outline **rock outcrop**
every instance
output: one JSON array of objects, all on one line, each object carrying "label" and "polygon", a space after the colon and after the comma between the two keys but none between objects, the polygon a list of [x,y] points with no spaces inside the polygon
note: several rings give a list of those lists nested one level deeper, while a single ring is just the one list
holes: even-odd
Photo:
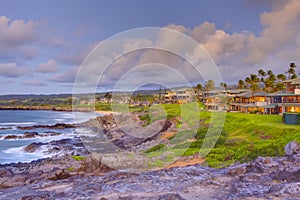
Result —
[{"label": "rock outcrop", "polygon": [[18,139],[27,139],[32,138],[43,137],[56,136],[62,134],[58,132],[48,132],[40,134],[41,133],[33,132],[26,132],[21,135],[8,135],[4,137],[5,140]]},{"label": "rock outcrop", "polygon": [[[226,168],[218,169],[213,169],[199,164],[191,166],[170,168],[146,172],[135,172],[131,170],[113,171],[97,161],[87,158],[83,168],[83,162],[74,160],[69,156],[65,156],[55,159],[45,159],[26,164],[12,164],[0,166],[0,199],[118,199],[142,199],[146,200],[155,199],[185,199],[189,200],[214,199],[284,199],[288,200],[300,198],[300,154],[298,150],[294,154],[278,158],[264,157],[259,157],[254,161],[244,164],[237,164]],[[81,169],[90,169],[86,171]],[[73,170],[68,170],[72,167]]]},{"label": "rock outcrop", "polygon": [[18,126],[17,129],[22,130],[31,130],[40,128],[51,129],[60,129],[73,128],[77,127],[73,124],[57,123],[53,125],[41,125],[25,126]]}]

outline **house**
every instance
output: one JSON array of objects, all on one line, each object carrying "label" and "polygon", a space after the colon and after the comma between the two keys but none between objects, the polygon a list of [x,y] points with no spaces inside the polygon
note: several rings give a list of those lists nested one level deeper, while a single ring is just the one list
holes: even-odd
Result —
[{"label": "house", "polygon": [[176,94],[178,101],[179,104],[187,103],[192,102],[193,99],[195,99],[195,93],[194,89],[190,88],[183,88],[176,90]]},{"label": "house", "polygon": [[164,99],[165,103],[178,103],[180,104],[192,102],[195,98],[195,90],[194,92],[193,88],[178,88],[180,89],[168,90],[166,91],[164,95]]},{"label": "house", "polygon": [[217,107],[220,105],[220,101],[218,101],[218,95],[225,94],[227,103],[230,111],[235,111],[249,113],[279,114],[287,112],[300,112],[300,79],[292,79],[284,81],[284,83],[286,86],[286,90],[273,93],[269,93],[262,91],[257,92],[252,95],[252,91],[246,90],[220,91],[218,93],[214,92],[210,92],[206,94],[206,99],[203,103],[207,106],[208,110],[221,110]]},{"label": "house", "polygon": [[164,99],[165,103],[177,103],[176,92],[172,90],[167,90],[164,95]]},{"label": "house", "polygon": [[250,92],[249,90],[211,90],[213,91],[208,91],[204,92],[203,102],[206,107],[207,111],[219,111],[223,110],[236,111],[241,111],[240,106],[241,102],[246,100],[242,100],[241,95],[245,93]]}]

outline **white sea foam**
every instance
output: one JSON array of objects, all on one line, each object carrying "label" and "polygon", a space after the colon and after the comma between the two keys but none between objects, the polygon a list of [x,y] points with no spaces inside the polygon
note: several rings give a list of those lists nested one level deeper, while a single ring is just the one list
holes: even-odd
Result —
[{"label": "white sea foam", "polygon": [[5,126],[9,126],[20,125],[33,125],[37,123],[34,122],[7,122],[3,123],[0,123],[0,127],[1,125]]}]

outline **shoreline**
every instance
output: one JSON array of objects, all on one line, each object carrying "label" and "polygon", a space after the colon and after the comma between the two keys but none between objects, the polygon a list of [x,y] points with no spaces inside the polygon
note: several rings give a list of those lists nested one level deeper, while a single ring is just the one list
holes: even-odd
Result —
[{"label": "shoreline", "polygon": [[119,112],[107,111],[98,110],[88,109],[85,107],[70,108],[64,107],[58,107],[40,106],[25,106],[21,107],[5,106],[0,106],[0,110],[28,110],[37,111],[39,110],[44,111],[50,111],[67,112],[94,112],[98,114],[104,115],[115,114],[120,114]]}]

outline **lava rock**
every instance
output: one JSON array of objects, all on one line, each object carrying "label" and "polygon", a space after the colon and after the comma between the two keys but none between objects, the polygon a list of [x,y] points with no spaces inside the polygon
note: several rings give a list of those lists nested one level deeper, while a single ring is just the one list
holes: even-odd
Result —
[{"label": "lava rock", "polygon": [[38,150],[41,146],[45,144],[46,143],[40,143],[42,142],[37,143],[36,142],[32,143],[29,145],[25,147],[24,146],[24,151],[25,151],[29,153],[33,153]]},{"label": "lava rock", "polygon": [[295,154],[300,151],[300,146],[298,142],[294,141],[293,141],[289,143],[284,147],[285,151],[285,155],[287,155],[287,156]]}]

